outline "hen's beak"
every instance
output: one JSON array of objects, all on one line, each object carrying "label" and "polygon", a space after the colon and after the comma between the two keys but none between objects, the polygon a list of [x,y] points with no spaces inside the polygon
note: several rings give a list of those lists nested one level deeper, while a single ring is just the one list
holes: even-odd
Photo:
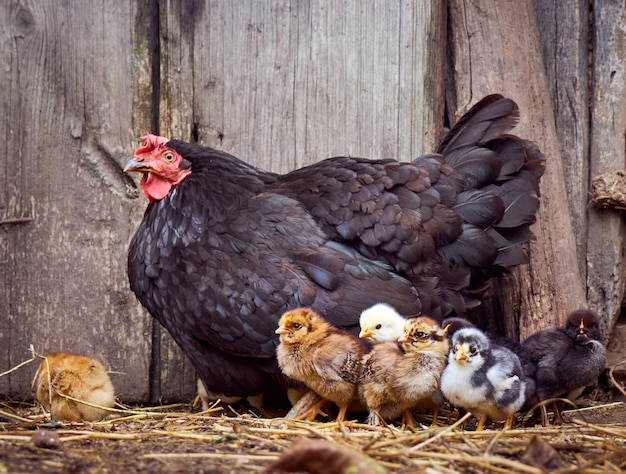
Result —
[{"label": "hen's beak", "polygon": [[457,350],[456,355],[455,357],[457,361],[462,361],[467,360],[467,356],[463,345],[460,345]]},{"label": "hen's beak", "polygon": [[287,334],[288,332],[288,331],[284,326],[280,326],[279,328],[275,330],[275,333],[279,335]]},{"label": "hen's beak", "polygon": [[123,171],[127,173],[130,172],[149,172],[153,170],[148,166],[143,163],[138,161],[134,159],[130,159],[126,164],[123,170]]},{"label": "hen's beak", "polygon": [[373,334],[371,331],[364,329],[362,330],[361,330],[359,334],[359,338],[369,338],[373,336]]}]

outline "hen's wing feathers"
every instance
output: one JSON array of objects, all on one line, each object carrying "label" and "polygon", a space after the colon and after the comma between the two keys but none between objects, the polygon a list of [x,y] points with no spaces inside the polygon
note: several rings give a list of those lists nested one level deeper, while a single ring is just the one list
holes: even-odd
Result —
[{"label": "hen's wing feathers", "polygon": [[[311,306],[316,308],[334,324],[341,326],[357,326],[356,316],[361,310],[378,302],[379,297],[393,298],[409,315],[419,307],[418,296],[410,283],[394,274],[390,266],[367,259],[354,250],[337,243],[327,241],[311,217],[293,200],[281,195],[264,193],[251,199],[247,206],[221,223],[222,235],[214,232],[214,227],[208,223],[189,224],[187,233],[179,236],[172,229],[157,233],[168,238],[155,243],[150,237],[140,241],[143,248],[131,247],[129,262],[134,282],[147,283],[137,274],[143,266],[161,269],[152,276],[152,284],[147,288],[132,288],[143,296],[142,300],[168,329],[174,326],[184,329],[210,345],[233,355],[249,357],[273,357],[275,349],[274,331],[281,313],[295,306]],[[166,228],[170,226],[168,219],[161,219],[161,225]],[[142,255],[148,256],[148,261],[136,261]],[[154,215],[153,228],[160,220]],[[213,241],[216,247],[206,245]]]},{"label": "hen's wing feathers", "polygon": [[519,109],[513,100],[494,94],[484,98],[471,108],[455,125],[441,144],[438,151],[445,155],[455,149],[477,144],[481,145],[508,132],[516,125],[519,118]]},{"label": "hen's wing feathers", "polygon": [[[490,96],[479,103],[452,129],[436,154],[424,155],[407,164],[391,160],[370,160],[348,157],[334,157],[281,176],[269,188],[298,200],[311,213],[331,239],[344,242],[368,258],[386,261],[399,273],[407,276],[417,288],[424,310],[437,316],[451,306],[461,313],[466,311],[458,296],[459,292],[468,298],[468,306],[475,302],[459,284],[459,278],[441,279],[442,275],[452,276],[450,270],[439,271],[438,264],[447,262],[456,265],[464,280],[469,270],[473,291],[484,287],[486,279],[502,272],[504,267],[527,262],[524,246],[530,236],[528,228],[534,221],[538,205],[538,181],[543,171],[544,159],[537,146],[506,133],[516,124],[519,112],[515,103],[500,96]],[[328,274],[320,283],[333,280]],[[441,301],[442,295],[455,301]]]}]

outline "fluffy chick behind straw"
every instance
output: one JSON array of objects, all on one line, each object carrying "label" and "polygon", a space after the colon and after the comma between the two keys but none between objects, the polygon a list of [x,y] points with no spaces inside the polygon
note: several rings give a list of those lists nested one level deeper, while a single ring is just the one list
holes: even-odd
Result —
[{"label": "fluffy chick behind straw", "polygon": [[437,414],[444,401],[439,386],[441,374],[444,369],[449,348],[449,343],[445,332],[437,322],[424,316],[407,320],[403,333],[397,342],[385,342],[375,345],[371,352],[363,356],[363,371],[359,388],[359,392],[369,411],[368,423],[376,425],[380,423],[380,418],[390,421],[402,416],[403,425],[416,426],[411,412],[416,408],[430,408],[434,409],[433,426],[437,421]]},{"label": "fluffy chick behind straw", "polygon": [[313,419],[326,401],[334,402],[339,408],[338,421],[344,421],[348,406],[356,397],[362,357],[365,352],[364,346],[358,338],[329,324],[324,318],[311,309],[300,308],[283,313],[279,321],[279,327],[275,332],[280,335],[280,343],[277,349],[278,364],[285,375],[304,384],[323,399],[298,418]]},{"label": "fluffy chick behind straw", "polygon": [[45,409],[50,411],[52,419],[65,422],[92,421],[105,418],[107,414],[106,410],[88,405],[68,399],[64,395],[101,407],[112,408],[115,403],[114,389],[108,374],[100,362],[85,356],[77,354],[60,352],[55,352],[47,355],[36,372],[36,397]]}]

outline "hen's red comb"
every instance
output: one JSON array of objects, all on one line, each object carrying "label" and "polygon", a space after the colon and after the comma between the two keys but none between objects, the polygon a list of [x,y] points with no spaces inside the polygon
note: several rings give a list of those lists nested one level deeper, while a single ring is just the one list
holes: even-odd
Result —
[{"label": "hen's red comb", "polygon": [[164,137],[151,134],[147,134],[139,138],[144,141],[144,144],[136,149],[133,156],[137,156],[154,150],[166,144],[169,140]]}]

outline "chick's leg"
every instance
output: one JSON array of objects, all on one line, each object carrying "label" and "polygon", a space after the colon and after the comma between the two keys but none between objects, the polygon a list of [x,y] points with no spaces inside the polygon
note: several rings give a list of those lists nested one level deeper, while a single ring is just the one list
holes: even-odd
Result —
[{"label": "chick's leg", "polygon": [[314,418],[320,408],[326,401],[314,392],[310,390],[300,397],[288,413],[287,412],[286,418],[298,420],[306,419],[310,415],[312,411],[316,411]]},{"label": "chick's leg", "polygon": [[346,414],[348,406],[347,405],[339,407],[339,411],[338,414],[336,418],[336,421],[341,422],[345,421],[346,417]]},{"label": "chick's leg", "polygon": [[548,413],[547,412],[547,408],[545,403],[543,403],[540,408],[541,412],[541,423],[543,427],[548,426],[550,425]]},{"label": "chick's leg", "polygon": [[514,415],[510,415],[506,418],[505,422],[504,427],[505,430],[510,429],[513,427]]},{"label": "chick's leg", "polygon": [[413,417],[412,410],[407,410],[403,412],[402,417],[402,421],[403,425],[414,428],[418,427],[417,426],[415,420]]},{"label": "chick's leg", "polygon": [[554,418],[553,423],[555,426],[559,426],[563,424],[564,421],[561,414],[561,407],[559,403],[558,402],[554,402],[552,403],[552,407],[554,414]]},{"label": "chick's leg", "polygon": [[[329,416],[321,409],[330,402],[324,399],[320,399],[320,400],[305,411],[292,419],[299,420],[305,420],[312,421],[319,415],[326,417]],[[345,410],[344,415],[345,417]]]},{"label": "chick's leg", "polygon": [[479,414],[478,419],[478,424],[476,428],[476,431],[482,431],[486,422],[487,418],[487,415],[485,414]]},{"label": "chick's leg", "polygon": [[438,419],[439,407],[437,407],[433,409],[433,413],[431,426],[437,426],[438,424]]}]

